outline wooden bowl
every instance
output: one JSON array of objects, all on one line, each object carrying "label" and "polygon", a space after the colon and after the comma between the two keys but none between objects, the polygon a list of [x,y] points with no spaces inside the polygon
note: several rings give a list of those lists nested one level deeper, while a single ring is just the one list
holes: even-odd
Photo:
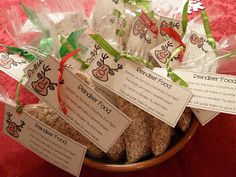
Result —
[{"label": "wooden bowl", "polygon": [[168,148],[168,150],[161,155],[157,157],[151,156],[139,162],[129,164],[115,163],[99,160],[94,159],[87,157],[85,158],[84,165],[85,165],[92,168],[104,171],[121,172],[128,172],[141,170],[152,167],[161,163],[165,161],[173,156],[183,148],[194,134],[199,124],[198,120],[195,117],[192,121],[190,126],[187,132]]}]

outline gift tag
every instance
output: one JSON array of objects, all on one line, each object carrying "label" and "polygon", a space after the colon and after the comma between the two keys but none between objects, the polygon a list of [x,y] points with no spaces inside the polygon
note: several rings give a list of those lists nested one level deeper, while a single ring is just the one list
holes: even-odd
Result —
[{"label": "gift tag", "polygon": [[25,113],[19,114],[16,113],[15,107],[6,104],[5,107],[4,133],[11,138],[24,146],[42,158],[60,168],[75,176],[79,176],[80,172],[84,159],[86,151],[86,147],[56,131],[50,127],[46,125],[29,115]]},{"label": "gift tag", "polygon": [[209,44],[206,36],[202,35],[199,34],[193,31],[192,31],[189,37],[189,42],[188,40],[187,47],[185,53],[184,61],[188,61],[195,60],[202,56],[209,54],[210,53],[214,55],[212,57],[216,58],[215,57],[214,53],[210,51],[213,51],[212,47]]},{"label": "gift tag", "polygon": [[182,113],[192,96],[191,92],[173,83],[154,73],[150,70],[146,68],[134,63],[124,59],[120,59],[118,64],[115,62],[113,57],[103,51],[97,59],[97,63],[96,60],[87,71],[87,74],[90,75],[93,80],[101,84],[118,95],[122,97],[138,107],[149,113],[173,127],[175,126]]},{"label": "gift tag", "polygon": [[[149,28],[148,26],[150,19],[146,19],[144,15],[144,18],[140,17],[136,17],[133,21],[132,27],[127,44],[126,48],[127,52],[135,56],[143,57],[144,58],[148,58],[149,52],[149,50],[153,48],[158,45],[157,36],[157,34],[154,34],[151,30],[151,28],[152,28],[159,24],[158,23],[157,20],[152,19],[153,23],[156,23],[156,25],[151,27],[151,25]],[[158,29],[156,26],[156,30],[158,34]]]},{"label": "gift tag", "polygon": [[51,107],[62,117],[79,131],[92,142],[105,152],[107,152],[111,146],[112,146],[127,127],[131,121],[127,116],[120,111],[102,96],[92,89],[80,79],[74,75],[67,69],[64,70],[63,77],[63,83],[61,83],[61,95],[64,100],[68,113],[66,117],[61,110],[57,97],[57,86],[59,63],[55,59],[51,57],[47,57],[43,63],[40,66],[37,71],[29,80],[26,85],[30,90],[43,100]]},{"label": "gift tag", "polygon": [[159,26],[160,32],[158,36],[158,44],[162,43],[170,38],[168,34],[161,30],[161,28],[163,28],[167,27],[172,28],[181,36],[183,32],[182,26],[182,22],[178,20],[173,19],[161,16],[160,19],[160,28]]},{"label": "gift tag", "polygon": [[86,57],[86,60],[85,61],[90,64],[94,62],[94,61],[100,53],[102,48],[95,42],[94,41],[90,41],[94,43],[93,47],[90,48],[88,53]]},{"label": "gift tag", "polygon": [[38,68],[42,63],[44,60],[44,58],[40,57],[38,59],[31,62],[28,66],[23,69],[24,72],[29,79],[35,72],[36,72]]},{"label": "gift tag", "polygon": [[[212,111],[226,113],[236,115],[236,77],[234,76],[218,74],[206,73],[198,73],[180,70],[174,70],[174,72],[189,84],[188,89],[193,93],[193,97],[187,106],[194,108]],[[166,77],[166,69],[156,68],[155,71],[156,73]],[[207,122],[205,119],[203,123]]]},{"label": "gift tag", "polygon": [[192,110],[200,122],[203,126],[207,124],[208,123],[218,115],[221,113],[217,112],[210,111],[199,109],[193,109],[192,107]]},{"label": "gift tag", "polygon": [[[168,60],[175,49],[179,47],[179,43],[174,40],[174,39],[171,38],[154,48],[149,51],[152,56],[158,63],[161,67],[165,68]],[[175,65],[179,65],[179,62],[176,62],[178,61],[170,63],[172,64],[172,68],[174,68]],[[176,59],[178,58],[177,56]]]},{"label": "gift tag", "polygon": [[23,69],[29,64],[24,58],[14,54],[10,54],[7,52],[3,52],[5,53],[0,53],[0,70],[4,72],[14,78],[15,80],[20,81],[24,74]]}]

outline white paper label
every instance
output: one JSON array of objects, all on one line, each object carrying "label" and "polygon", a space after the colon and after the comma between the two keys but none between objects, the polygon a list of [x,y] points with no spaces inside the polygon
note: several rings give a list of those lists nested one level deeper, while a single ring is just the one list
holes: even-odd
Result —
[{"label": "white paper label", "polygon": [[[174,50],[178,47],[179,47],[179,43],[174,40],[174,39],[171,38],[169,39],[163,43],[161,44],[149,51],[152,56],[158,63],[161,67],[165,68],[166,66],[167,61],[170,57]],[[173,64],[173,63],[174,62],[170,63]],[[177,61],[176,63],[178,63]]]},{"label": "white paper label", "polygon": [[160,29],[164,28],[169,27],[167,28],[172,28],[180,35],[182,35],[183,31],[182,27],[182,23],[181,21],[170,18],[164,17],[160,17],[160,28],[159,26],[160,32],[158,36],[158,42],[159,44],[162,43],[170,38],[168,34],[162,30]]},{"label": "white paper label", "polygon": [[5,107],[4,133],[8,136],[14,140],[18,142],[38,155],[42,158],[60,168],[70,173],[75,176],[79,176],[87,148],[86,147],[56,131],[29,115],[23,112],[21,115],[17,115],[15,108],[11,106],[6,104]]},{"label": "white paper label", "polygon": [[96,82],[98,82],[118,95],[122,97],[138,107],[149,113],[173,127],[175,126],[182,113],[192,96],[191,92],[177,85],[158,75],[154,73],[150,70],[141,66],[124,59],[120,59],[119,63],[114,62],[113,57],[106,53],[107,52],[102,52],[99,57],[98,56],[99,61],[93,63],[89,69],[87,70],[87,74],[91,76]]},{"label": "white paper label", "polygon": [[[174,70],[174,72],[189,84],[189,90],[193,93],[193,97],[189,103],[188,106],[194,108],[213,111],[227,113],[236,115],[236,77],[234,76],[224,75],[220,74],[202,73],[196,73],[180,70]],[[157,68],[156,67],[155,72],[165,77],[166,75],[166,71],[162,69]]]},{"label": "white paper label", "polygon": [[200,109],[192,109],[192,110],[200,122],[203,126],[205,125],[213,119],[218,115],[219,115],[219,112],[208,111]]},{"label": "white paper label", "polygon": [[44,60],[43,58],[39,58],[36,60],[31,62],[28,66],[23,69],[24,72],[28,78],[29,78],[36,72],[38,68],[42,63]]},{"label": "white paper label", "polygon": [[193,31],[192,31],[189,38],[189,42],[188,42],[185,54],[184,61],[195,60],[200,57],[208,54],[213,50],[211,46],[208,43],[207,37],[203,35],[201,35]]},{"label": "white paper label", "polygon": [[127,116],[120,111],[102,96],[88,86],[81,80],[66,69],[64,71],[63,76],[64,84],[61,85],[61,95],[66,105],[68,112],[67,116],[64,115],[60,108],[59,103],[57,97],[57,85],[59,64],[56,60],[51,57],[47,57],[41,65],[37,71],[29,80],[26,85],[29,89],[47,103],[48,103],[50,107],[54,108],[56,112],[85,136],[96,145],[106,153],[109,149],[116,141],[126,128],[127,128],[131,121]]},{"label": "white paper label", "polygon": [[18,55],[11,55],[6,52],[4,53],[0,53],[0,70],[4,72],[14,78],[15,80],[20,81],[22,77],[24,74],[23,70],[27,65],[28,67],[28,62],[22,57],[21,57]]}]

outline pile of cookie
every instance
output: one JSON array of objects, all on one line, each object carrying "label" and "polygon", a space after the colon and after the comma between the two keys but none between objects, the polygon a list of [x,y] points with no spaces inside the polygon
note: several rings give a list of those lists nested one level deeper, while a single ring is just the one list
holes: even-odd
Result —
[{"label": "pile of cookie", "polygon": [[[118,162],[125,159],[126,163],[133,163],[141,160],[151,154],[158,156],[162,154],[167,150],[170,145],[173,138],[177,132],[173,128],[142,110],[120,97],[117,97],[117,107],[129,117],[133,120],[129,126],[110,149],[106,154],[70,125],[62,118],[48,106],[45,103],[41,102],[37,104],[29,105],[25,106],[25,111],[37,119],[41,121],[56,130],[78,142],[86,146],[87,148],[87,156],[95,158],[104,159],[108,158],[114,162]],[[186,108],[179,121],[177,125],[177,129],[183,131],[181,132],[186,132],[190,126],[192,113],[190,108]],[[88,76],[81,72],[76,74],[80,78],[93,89],[96,87]]]}]

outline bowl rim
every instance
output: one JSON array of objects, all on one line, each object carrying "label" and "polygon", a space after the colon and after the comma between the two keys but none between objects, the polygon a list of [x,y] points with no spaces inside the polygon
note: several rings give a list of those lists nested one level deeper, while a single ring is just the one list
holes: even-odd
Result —
[{"label": "bowl rim", "polygon": [[85,157],[84,164],[86,166],[99,170],[103,171],[118,172],[128,172],[141,170],[149,168],[159,164],[165,161],[173,156],[177,153],[187,144],[190,139],[194,134],[199,125],[199,122],[195,116],[191,124],[191,125],[186,133],[180,141],[160,156],[147,160],[140,162],[128,164],[110,164],[102,163],[92,159]]}]

